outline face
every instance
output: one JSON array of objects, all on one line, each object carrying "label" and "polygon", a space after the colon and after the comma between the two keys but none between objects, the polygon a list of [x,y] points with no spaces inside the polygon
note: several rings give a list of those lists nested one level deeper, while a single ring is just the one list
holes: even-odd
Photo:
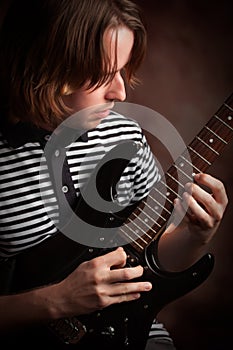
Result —
[{"label": "face", "polygon": [[94,90],[87,90],[84,88],[76,91],[71,94],[63,96],[63,101],[68,107],[72,109],[73,113],[81,112],[77,114],[78,123],[78,127],[86,130],[94,128],[100,123],[103,118],[107,117],[111,109],[114,105],[114,101],[124,101],[126,97],[125,85],[121,72],[129,60],[131,51],[133,46],[134,38],[133,32],[126,27],[122,26],[117,29],[108,29],[105,33],[103,38],[105,47],[109,56],[112,57],[112,62],[115,57],[116,37],[117,39],[117,49],[116,53],[117,57],[117,64],[118,66],[112,81],[99,87],[93,91]]}]

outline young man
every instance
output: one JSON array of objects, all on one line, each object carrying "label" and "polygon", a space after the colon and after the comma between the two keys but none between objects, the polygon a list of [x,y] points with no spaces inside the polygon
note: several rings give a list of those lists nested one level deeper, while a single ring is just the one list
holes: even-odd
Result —
[{"label": "young man", "polygon": [[[62,216],[61,193],[65,194],[70,206],[74,207],[80,195],[80,191],[85,185],[93,167],[114,145],[126,140],[132,140],[143,145],[143,150],[138,157],[127,166],[121,179],[118,194],[120,199],[136,203],[147,196],[153,184],[159,180],[160,176],[148,144],[138,124],[111,111],[115,101],[126,100],[125,82],[134,83],[136,71],[143,58],[146,45],[146,33],[137,8],[130,0],[36,0],[31,2],[12,0],[1,27],[0,40],[1,137],[0,170],[0,229],[1,285],[11,284],[11,276],[4,268],[6,261],[12,269],[15,259],[26,251],[32,251],[37,246],[41,246],[41,255],[35,257],[38,262],[43,261],[47,243],[57,232],[58,223]],[[140,279],[144,268],[140,265],[126,266],[127,256],[123,246],[86,260],[73,268],[71,272],[59,281],[12,294],[8,286],[0,297],[0,327],[6,347],[18,344],[20,338],[24,347],[34,346],[53,345],[39,333],[33,333],[35,329],[48,327],[65,338],[70,336],[71,343],[80,332],[79,316],[87,316],[115,305],[115,311],[123,302],[129,305],[153,288],[150,281]],[[185,217],[177,228],[172,224],[161,236],[158,253],[160,262],[166,269],[174,271],[182,270],[194,263],[203,253],[216,232],[227,205],[227,198],[223,183],[207,174],[199,174],[194,177],[196,182],[187,184],[182,200],[175,200],[176,213]],[[56,179],[56,160],[60,153],[55,152],[55,161],[51,161],[44,150],[49,139],[58,126],[72,115],[93,108],[95,113],[80,113],[78,128],[88,131],[70,145],[66,153],[63,169],[62,186],[58,189]],[[85,335],[73,348],[84,349],[97,345],[104,349],[136,349],[130,342],[136,335],[127,334],[127,324],[122,328],[125,333],[119,342],[114,338],[115,332],[111,325],[92,338]],[[143,341],[138,343],[138,349],[175,349],[165,329],[154,321],[150,333],[151,337],[164,338],[161,344]],[[47,164],[41,181],[41,160],[44,156]],[[185,214],[186,203],[189,203],[189,213]],[[206,191],[198,185],[205,185],[210,191]],[[33,260],[28,259],[27,264],[33,266]],[[59,341],[54,348],[60,349]],[[54,245],[51,254],[58,248]],[[67,321],[55,322],[61,319]],[[17,332],[19,337],[13,337]]]}]

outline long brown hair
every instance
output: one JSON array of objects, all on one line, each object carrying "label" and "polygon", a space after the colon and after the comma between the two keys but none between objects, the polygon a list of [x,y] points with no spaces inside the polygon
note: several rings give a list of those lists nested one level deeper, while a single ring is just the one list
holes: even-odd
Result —
[{"label": "long brown hair", "polygon": [[124,25],[134,32],[134,44],[129,62],[126,67],[126,78],[129,83],[134,83],[136,72],[144,56],[146,45],[146,34],[140,13],[136,4],[128,0],[33,0],[29,1],[23,0],[12,0],[0,30],[0,109],[1,113],[0,118],[8,118],[12,115],[22,120],[29,120],[39,126],[41,121],[52,127],[53,119],[57,125],[69,112],[62,101],[62,93],[67,85],[72,89],[82,88],[88,81],[89,86],[94,88],[111,80],[114,67],[110,67],[108,58],[103,46],[103,35],[107,28]]}]

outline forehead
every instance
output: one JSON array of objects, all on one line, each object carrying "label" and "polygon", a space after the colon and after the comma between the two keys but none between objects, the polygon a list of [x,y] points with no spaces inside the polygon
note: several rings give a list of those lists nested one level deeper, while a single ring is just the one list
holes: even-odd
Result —
[{"label": "forehead", "polygon": [[119,69],[125,66],[128,61],[129,61],[131,52],[133,47],[134,39],[134,33],[130,29],[125,26],[119,26],[115,28],[109,28],[105,31],[103,39],[104,41],[104,48],[106,52],[108,57],[112,63],[116,61],[117,59],[117,68]]}]

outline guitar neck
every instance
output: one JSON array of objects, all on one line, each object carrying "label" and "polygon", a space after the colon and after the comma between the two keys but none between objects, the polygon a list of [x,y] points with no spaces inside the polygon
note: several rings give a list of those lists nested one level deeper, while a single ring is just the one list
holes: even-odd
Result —
[{"label": "guitar neck", "polygon": [[193,182],[193,177],[195,173],[205,172],[222,153],[226,147],[233,138],[233,93],[222,105],[202,129],[195,137],[185,150],[171,166],[162,178],[160,182],[154,185],[146,199],[134,210],[121,230],[124,235],[133,242],[130,244],[139,252],[143,251],[149,243],[159,235],[161,231],[167,224],[171,216],[173,209],[173,203],[175,198],[182,198],[184,187],[187,182]]}]

